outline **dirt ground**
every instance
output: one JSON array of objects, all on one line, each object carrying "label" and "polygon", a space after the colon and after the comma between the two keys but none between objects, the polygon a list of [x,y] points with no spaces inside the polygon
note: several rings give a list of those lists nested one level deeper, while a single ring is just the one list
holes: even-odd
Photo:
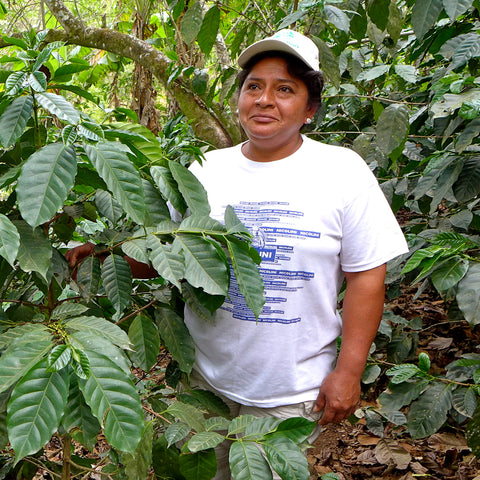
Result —
[{"label": "dirt ground", "polygon": [[[433,436],[420,440],[413,440],[401,431],[386,427],[383,438],[374,435],[366,428],[364,419],[353,425],[346,421],[339,425],[331,425],[321,434],[308,454],[308,458],[311,471],[311,480],[318,479],[323,475],[330,472],[336,473],[341,480],[413,480],[424,478],[430,480],[480,480],[480,461],[474,457],[467,445],[463,426],[447,425]],[[454,321],[455,313],[445,311],[449,306],[431,292],[423,294],[415,299],[416,288],[412,288],[386,306],[396,314],[410,320],[415,317],[421,317],[423,322],[418,350],[428,354],[432,362],[432,371],[442,373],[446,365],[459,357],[464,353],[479,352],[480,344],[480,328],[471,329],[464,321]],[[374,405],[376,399],[385,386],[372,386],[363,402],[363,406]]]}]

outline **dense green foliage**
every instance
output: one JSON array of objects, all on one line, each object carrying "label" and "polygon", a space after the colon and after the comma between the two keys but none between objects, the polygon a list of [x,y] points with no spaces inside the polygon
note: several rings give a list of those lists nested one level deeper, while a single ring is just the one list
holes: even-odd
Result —
[{"label": "dense green foliage", "polygon": [[[270,478],[265,461],[253,442],[261,443],[272,466],[287,479],[308,478],[308,467],[299,449],[313,426],[308,422],[226,418],[224,405],[204,391],[176,391],[181,374],[191,372],[194,350],[181,316],[184,301],[209,321],[229,289],[229,259],[249,305],[258,316],[263,304],[262,285],[256,268],[257,256],[233,210],[227,209],[224,225],[209,218],[209,206],[203,188],[185,167],[192,161],[200,161],[207,144],[196,136],[196,117],[186,108],[182,116],[167,114],[167,99],[157,99],[164,129],[156,136],[135,121],[138,114],[111,96],[111,85],[126,88],[132,67],[128,57],[48,41],[50,33],[27,29],[23,34],[9,30],[3,38],[5,49],[0,74],[0,186],[6,194],[0,206],[0,296],[2,303],[0,331],[0,436],[2,475],[14,469],[28,479],[29,461],[38,464],[40,451],[55,433],[61,436],[64,447],[63,466],[47,462],[52,472],[62,468],[64,479],[81,473],[86,459],[70,457],[70,438],[92,450],[100,429],[112,448],[100,467],[105,474],[125,478],[146,478],[151,463],[158,478],[209,479],[216,469],[212,448],[227,437],[234,442],[230,459],[236,479]],[[152,6],[152,2],[136,2],[135,13],[143,17],[149,43],[169,58],[164,78],[157,78],[159,91],[175,95],[179,85],[234,137],[235,79],[234,59],[243,46],[272,31],[292,25],[311,36],[318,45],[327,83],[322,107],[307,133],[318,140],[346,145],[359,152],[375,172],[394,210],[409,213],[404,227],[412,251],[389,266],[389,297],[406,284],[418,285],[418,293],[433,288],[473,330],[480,322],[479,212],[480,174],[479,0],[406,0],[266,2],[263,8],[232,1],[224,4],[177,1]],[[480,457],[480,355],[471,351],[448,366],[445,372],[432,374],[428,355],[417,351],[423,320],[403,318],[386,312],[364,380],[367,386],[385,374],[390,378],[389,388],[379,397],[379,408],[364,410],[369,429],[382,437],[386,421],[418,439],[434,434],[448,421],[464,426],[472,452]],[[88,240],[96,244],[96,252],[71,273],[64,258],[67,245]],[[148,281],[133,279],[122,254],[153,265],[161,277]],[[112,9],[103,20],[118,32],[130,33],[133,24],[128,14]],[[164,373],[169,387],[157,384],[156,362],[161,345],[174,357]],[[180,223],[170,216],[167,201],[181,214],[192,213]],[[44,16],[46,28],[57,28],[54,16]],[[98,19],[84,11],[84,22],[94,25]],[[0,18],[10,18],[0,1]]]}]

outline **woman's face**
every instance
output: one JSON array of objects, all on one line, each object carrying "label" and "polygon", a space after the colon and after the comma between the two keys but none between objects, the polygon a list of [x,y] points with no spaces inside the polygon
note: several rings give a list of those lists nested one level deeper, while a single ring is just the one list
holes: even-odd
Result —
[{"label": "woman's face", "polygon": [[240,92],[238,105],[240,121],[250,141],[264,148],[276,149],[298,144],[299,136],[299,131],[308,118],[313,116],[316,110],[308,105],[308,91],[304,82],[300,79],[292,76],[288,73],[286,61],[282,58],[275,57],[261,59],[248,74]]}]

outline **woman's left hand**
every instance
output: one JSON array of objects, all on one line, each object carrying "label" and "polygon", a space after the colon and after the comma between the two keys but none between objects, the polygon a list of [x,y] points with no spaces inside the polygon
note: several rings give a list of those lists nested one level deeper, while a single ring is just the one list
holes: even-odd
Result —
[{"label": "woman's left hand", "polygon": [[355,412],[360,398],[361,387],[359,378],[335,369],[331,374],[327,376],[320,388],[314,411],[319,412],[323,412],[318,424],[325,425],[332,422],[339,423]]}]

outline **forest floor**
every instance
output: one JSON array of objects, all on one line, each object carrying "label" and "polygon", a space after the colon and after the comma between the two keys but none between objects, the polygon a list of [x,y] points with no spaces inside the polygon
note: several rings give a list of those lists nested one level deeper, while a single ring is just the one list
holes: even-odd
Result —
[{"label": "forest floor", "polygon": [[[339,425],[329,425],[316,441],[308,456],[311,473],[311,480],[319,479],[323,475],[330,472],[336,473],[341,480],[413,480],[424,478],[430,480],[480,480],[480,462],[471,452],[467,445],[464,433],[464,425],[448,425],[432,436],[421,440],[414,440],[399,429],[386,427],[383,438],[374,435],[367,428],[363,419],[353,425],[346,421]],[[433,372],[444,371],[445,366],[465,353],[475,352],[480,354],[480,327],[473,329],[465,322],[457,322],[448,320],[443,300],[430,294],[423,294],[414,300],[415,289],[411,289],[386,306],[395,313],[409,320],[416,316],[422,318],[423,323],[418,350],[425,352],[431,357]],[[362,406],[376,406],[375,400],[386,386],[374,384],[364,395]]]}]

